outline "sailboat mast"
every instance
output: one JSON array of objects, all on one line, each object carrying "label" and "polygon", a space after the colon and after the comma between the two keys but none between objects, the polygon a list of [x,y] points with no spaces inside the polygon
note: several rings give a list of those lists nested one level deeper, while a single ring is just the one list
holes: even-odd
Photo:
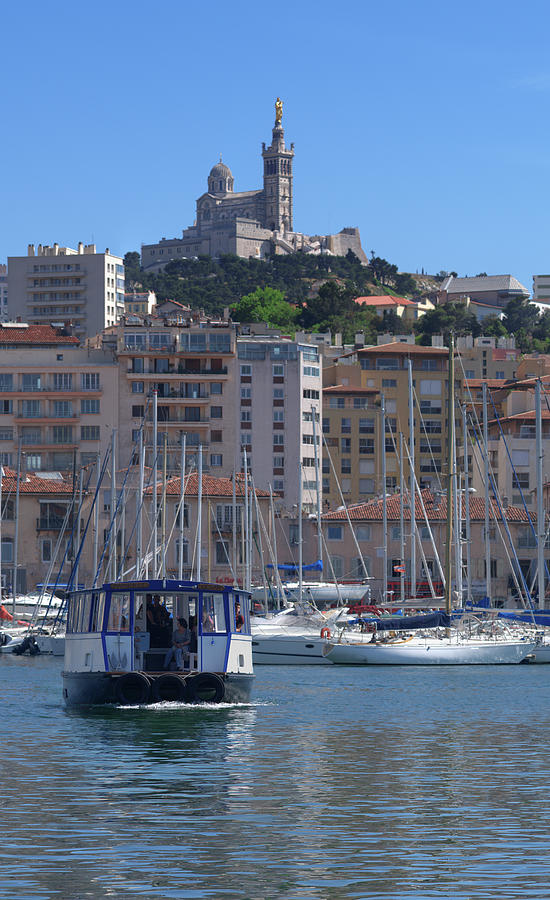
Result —
[{"label": "sailboat mast", "polygon": [[196,549],[196,580],[201,581],[201,568],[202,546],[202,483],[203,479],[202,474],[202,445],[200,442],[198,450],[198,495],[197,518]]},{"label": "sailboat mast", "polygon": [[143,434],[143,425],[139,433],[139,490],[136,496],[136,514],[137,518],[136,533],[136,569],[135,574],[136,580],[140,579],[142,564],[143,527],[142,506],[142,501],[144,490],[144,457]]},{"label": "sailboat mast", "polygon": [[182,432],[181,439],[180,483],[179,510],[179,547],[178,570],[179,579],[183,581],[184,545],[184,531],[185,523],[184,519],[185,507],[185,479],[186,457],[186,435]]},{"label": "sailboat mast", "polygon": [[316,408],[312,405],[311,410],[313,429],[314,455],[316,487],[316,501],[317,523],[318,559],[322,564],[323,558],[322,536],[321,519],[321,491],[319,465],[319,450],[317,438],[316,424]]},{"label": "sailboat mast", "polygon": [[299,572],[299,591],[298,595],[300,603],[301,603],[303,595],[303,556],[302,519],[303,497],[302,472],[302,465],[300,460],[299,467],[299,480],[298,503],[298,526]]},{"label": "sailboat mast", "polygon": [[385,425],[386,421],[385,410],[385,397],[383,393],[381,396],[381,432],[382,498],[383,528],[382,530],[383,538],[383,574],[382,597],[382,602],[386,603],[388,599],[388,551],[387,528],[387,510],[386,487],[386,470]]},{"label": "sailboat mast", "polygon": [[489,514],[489,462],[488,439],[487,387],[487,383],[483,382],[483,432],[484,454],[485,507],[485,556],[486,578],[486,597],[489,599],[491,595],[491,556]]},{"label": "sailboat mast", "polygon": [[448,470],[446,532],[445,579],[445,612],[450,615],[452,603],[452,551],[453,529],[453,490],[454,432],[454,343],[453,334],[449,335],[448,382],[448,423],[447,434]]},{"label": "sailboat mast", "polygon": [[22,440],[20,436],[18,444],[17,463],[16,497],[15,514],[14,556],[12,582],[12,592],[13,596],[12,613],[15,621],[16,596],[17,590],[18,545],[19,535],[19,510],[20,488],[21,466],[21,460]]},{"label": "sailboat mast", "polygon": [[[400,490],[400,562],[403,567],[405,564],[405,548],[404,525],[404,483],[403,460],[403,434],[400,430],[399,437],[400,441],[399,462]],[[405,600],[405,575],[401,571],[400,576],[400,596],[402,605]]]},{"label": "sailboat mast", "polygon": [[469,466],[468,440],[467,423],[467,415],[466,404],[463,404],[462,409],[464,457],[464,486],[465,508],[466,540],[466,558],[467,600],[470,605],[472,600],[471,551],[471,540],[470,527],[471,523],[470,508]]},{"label": "sailboat mast", "polygon": [[416,527],[415,504],[415,445],[414,422],[414,405],[413,390],[412,367],[412,361],[409,357],[408,364],[409,413],[410,466],[410,502],[411,536],[411,561],[410,588],[411,598],[415,600],[416,594]]},{"label": "sailboat mast", "polygon": [[157,459],[158,427],[158,396],[156,388],[153,392],[153,448],[152,471],[152,526],[153,530],[152,565],[152,576],[155,580],[158,574],[157,569],[158,520],[158,516],[157,507],[158,503],[157,488],[157,475],[158,463]]},{"label": "sailboat mast", "polygon": [[542,430],[541,391],[541,384],[540,379],[536,381],[535,390],[536,432],[536,448],[537,464],[536,473],[537,495],[537,560],[538,582],[538,593],[539,609],[545,609],[545,567],[544,556],[545,534],[545,522],[543,500],[543,463]]}]

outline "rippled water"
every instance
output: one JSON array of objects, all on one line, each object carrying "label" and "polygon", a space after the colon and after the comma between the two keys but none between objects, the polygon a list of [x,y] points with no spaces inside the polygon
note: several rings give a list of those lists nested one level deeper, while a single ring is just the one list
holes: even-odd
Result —
[{"label": "rippled water", "polygon": [[0,657],[2,680],[0,898],[35,900],[95,898],[173,898],[337,900],[343,898],[538,898],[550,896],[550,823],[548,791],[550,764],[550,666],[470,667],[459,669],[259,667],[251,706],[153,707],[67,712],[61,704],[60,661],[52,658]]}]

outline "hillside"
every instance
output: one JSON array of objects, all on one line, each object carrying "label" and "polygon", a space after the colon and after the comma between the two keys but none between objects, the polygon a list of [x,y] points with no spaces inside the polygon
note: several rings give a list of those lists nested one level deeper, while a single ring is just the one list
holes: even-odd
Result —
[{"label": "hillside", "polygon": [[342,286],[346,286],[355,296],[372,294],[397,293],[410,296],[418,291],[418,287],[411,276],[399,274],[396,267],[383,260],[372,259],[373,265],[364,266],[352,252],[345,257],[312,256],[299,253],[291,256],[274,256],[267,260],[245,259],[228,255],[216,260],[206,257],[171,261],[162,273],[146,273],[139,270],[139,254],[130,251],[125,257],[127,291],[138,284],[145,290],[154,291],[160,301],[169,298],[212,313],[219,313],[259,287],[269,287],[281,290],[287,302],[300,305],[317,292],[326,281],[335,281]]}]

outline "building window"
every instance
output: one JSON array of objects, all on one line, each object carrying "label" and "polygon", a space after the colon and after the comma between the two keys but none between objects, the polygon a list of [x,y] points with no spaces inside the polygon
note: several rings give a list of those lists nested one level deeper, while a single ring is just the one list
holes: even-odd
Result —
[{"label": "building window", "polygon": [[320,371],[318,367],[310,366],[303,366],[303,375],[306,376],[319,377]]},{"label": "building window", "polygon": [[341,438],[341,452],[346,454],[351,453],[351,438]]},{"label": "building window", "polygon": [[212,383],[210,386],[210,393],[212,394],[221,395],[223,392],[223,383]]},{"label": "building window", "polygon": [[284,481],[281,479],[274,479],[273,486],[274,491],[279,493],[284,492]]},{"label": "building window", "polygon": [[284,443],[284,435],[282,434],[273,434],[273,444],[276,445],[283,445]]},{"label": "building window", "polygon": [[370,525],[364,525],[362,526],[357,526],[355,530],[356,530],[356,536],[358,541],[371,541],[371,529]]},{"label": "building window", "polygon": [[284,377],[284,365],[282,364],[273,364],[272,368],[273,376],[274,377]]},{"label": "building window", "polygon": [[72,373],[53,373],[53,389],[57,391],[72,391]]},{"label": "building window", "polygon": [[72,403],[69,401],[54,401],[54,417],[73,417],[73,412]]},{"label": "building window", "polygon": [[81,427],[81,440],[89,440],[100,441],[100,425],[86,425]]},{"label": "building window", "polygon": [[9,538],[2,538],[1,545],[1,563],[9,563],[13,562],[13,539]]},{"label": "building window", "polygon": [[222,431],[218,430],[213,430],[210,434],[210,439],[212,443],[218,443],[222,442]]},{"label": "building window", "polygon": [[333,541],[339,541],[343,540],[343,527],[340,525],[329,525],[327,528],[327,539]]},{"label": "building window", "polygon": [[322,427],[323,433],[328,434],[330,433],[330,419],[325,417],[324,417],[322,421]]},{"label": "building window", "polygon": [[213,467],[221,467],[223,464],[223,458],[222,454],[210,454],[210,465]]},{"label": "building window", "polygon": [[240,368],[240,372],[241,376],[251,376],[252,374],[252,366],[249,364],[241,364]]},{"label": "building window", "polygon": [[280,423],[284,422],[284,410],[280,410],[274,409],[273,412],[273,422]]},{"label": "building window", "polygon": [[53,444],[65,444],[73,442],[73,430],[72,426],[53,426],[52,433],[53,431]]},{"label": "building window", "polygon": [[0,427],[0,441],[13,441],[13,427]]},{"label": "building window", "polygon": [[345,408],[345,398],[335,397],[329,397],[329,408]]},{"label": "building window", "polygon": [[374,493],[374,479],[370,478],[359,478],[359,494],[370,494]]},{"label": "building window", "polygon": [[241,422],[251,422],[252,416],[252,414],[250,410],[246,409],[241,409]]},{"label": "building window", "polygon": [[284,468],[284,456],[283,456],[278,455],[273,457],[273,468]]},{"label": "building window", "polygon": [[359,434],[375,434],[375,422],[374,418],[359,418]]},{"label": "building window", "polygon": [[280,388],[274,388],[273,391],[273,399],[284,399],[284,389]]},{"label": "building window", "polygon": [[51,539],[46,538],[41,540],[41,558],[42,562],[51,562],[52,556],[52,544]]},{"label": "building window", "polygon": [[249,387],[241,387],[241,389],[240,393],[241,399],[251,399],[252,393],[252,389]]},{"label": "building window", "polygon": [[420,379],[420,394],[437,395],[441,395],[441,386],[442,384],[440,380],[436,380]]},{"label": "building window", "polygon": [[131,392],[134,393],[144,393],[144,382],[140,381],[133,381],[132,383]]},{"label": "building window", "polygon": [[100,414],[100,402],[99,398],[94,398],[88,397],[81,399],[81,414]]},{"label": "building window", "polygon": [[142,418],[144,414],[144,406],[142,405],[133,405],[132,408],[132,417],[135,418]]},{"label": "building window", "polygon": [[210,409],[210,414],[211,418],[222,418],[223,414],[223,408],[220,406],[212,406]]}]

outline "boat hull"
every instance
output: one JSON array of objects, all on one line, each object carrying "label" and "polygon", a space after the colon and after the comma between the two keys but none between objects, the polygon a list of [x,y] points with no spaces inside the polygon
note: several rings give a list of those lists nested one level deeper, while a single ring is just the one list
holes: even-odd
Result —
[{"label": "boat hull", "polygon": [[[121,673],[114,674],[107,672],[63,672],[63,697],[67,707],[113,704],[119,702],[115,697],[114,687],[116,679]],[[254,678],[253,674],[220,674],[225,690],[222,702],[227,703],[244,703],[249,702]],[[148,675],[149,679],[153,681],[155,676]]]},{"label": "boat hull", "polygon": [[412,638],[393,642],[360,644],[348,643],[328,643],[324,653],[333,664],[342,665],[478,665],[518,664],[533,652],[535,646],[534,642],[522,641],[470,641],[458,642],[452,639],[426,639],[420,640]]},{"label": "boat hull", "polygon": [[320,638],[318,632],[310,635],[306,634],[286,635],[277,634],[269,635],[254,634],[252,642],[253,665],[329,665],[333,662],[325,654],[327,640]]}]

